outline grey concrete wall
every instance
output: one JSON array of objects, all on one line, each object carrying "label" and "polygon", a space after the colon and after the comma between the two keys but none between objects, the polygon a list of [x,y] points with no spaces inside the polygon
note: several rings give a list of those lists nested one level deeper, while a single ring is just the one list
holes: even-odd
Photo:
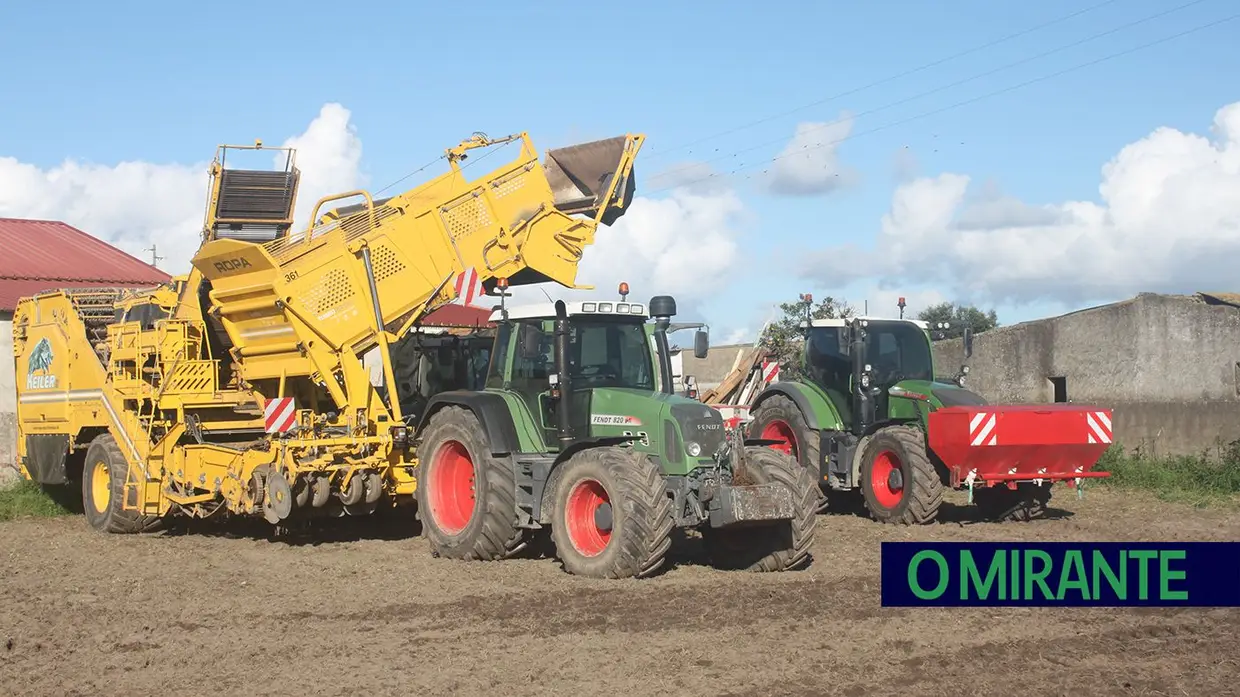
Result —
[{"label": "grey concrete wall", "polygon": [[0,468],[8,466],[16,466],[16,401],[11,313],[0,310]]},{"label": "grey concrete wall", "polygon": [[[1142,294],[1128,301],[994,330],[976,336],[967,385],[993,402],[1042,403],[1055,401],[1052,377],[1064,378],[1068,401],[1113,408],[1115,439],[1128,447],[1140,447],[1159,454],[1194,454],[1240,437],[1240,308],[1209,304],[1197,297]],[[936,362],[939,374],[953,374],[964,356],[961,340],[936,342]]]}]

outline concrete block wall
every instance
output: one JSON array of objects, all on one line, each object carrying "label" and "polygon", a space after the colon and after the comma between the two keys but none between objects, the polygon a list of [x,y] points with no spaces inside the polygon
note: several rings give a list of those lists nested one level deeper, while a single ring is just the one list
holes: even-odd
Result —
[{"label": "concrete block wall", "polygon": [[[1139,447],[1157,454],[1196,454],[1240,437],[1240,308],[1209,304],[1197,297],[1141,294],[1131,300],[1051,318],[996,329],[976,336],[967,384],[993,403],[1048,403],[1056,400],[1056,381],[1068,401],[1112,408],[1115,437],[1127,447]],[[939,374],[952,374],[964,358],[961,340],[936,342],[935,356]]]}]

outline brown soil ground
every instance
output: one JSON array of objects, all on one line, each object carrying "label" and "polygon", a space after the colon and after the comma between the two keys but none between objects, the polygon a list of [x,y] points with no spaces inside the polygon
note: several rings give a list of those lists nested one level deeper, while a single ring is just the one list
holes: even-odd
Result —
[{"label": "brown soil ground", "polygon": [[81,516],[0,523],[0,693],[7,695],[473,694],[924,695],[1237,695],[1239,610],[1027,609],[884,609],[879,601],[879,541],[886,540],[1240,540],[1240,513],[1233,510],[1196,510],[1109,491],[1093,492],[1080,502],[1066,489],[1057,494],[1055,519],[1026,524],[961,524],[962,512],[947,510],[943,524],[911,529],[890,528],[850,514],[820,516],[814,564],[804,571],[773,575],[718,571],[702,566],[692,538],[677,545],[672,569],[649,581],[604,582],[568,576],[550,559],[471,564],[433,558],[407,522],[385,536],[373,525],[337,524],[335,539],[271,541],[259,535],[103,536],[90,531]]}]

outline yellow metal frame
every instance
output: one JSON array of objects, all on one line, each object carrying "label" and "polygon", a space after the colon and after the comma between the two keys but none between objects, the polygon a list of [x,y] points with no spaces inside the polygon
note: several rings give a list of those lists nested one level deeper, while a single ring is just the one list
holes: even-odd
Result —
[{"label": "yellow metal frame", "polygon": [[[351,191],[320,198],[305,229],[262,243],[213,236],[227,150],[268,148],[261,146],[220,146],[212,166],[202,243],[190,272],[159,288],[143,291],[54,291],[21,300],[13,318],[18,383],[18,452],[24,475],[32,476],[26,436],[68,437],[68,455],[79,453],[95,438],[111,434],[129,466],[124,495],[109,505],[145,515],[183,514],[205,518],[219,510],[280,520],[286,499],[313,508],[326,493],[352,515],[370,512],[379,496],[402,497],[416,491],[413,453],[393,447],[392,427],[403,423],[389,346],[426,314],[456,297],[450,280],[472,267],[484,282],[532,270],[534,278],[576,288],[577,265],[608,209],[623,205],[615,188],[629,177],[644,135],[626,135],[616,152],[612,181],[591,218],[561,213],[527,132],[495,140],[478,135],[447,150],[449,172],[377,204],[368,191]],[[518,157],[471,181],[458,164],[470,150],[520,140]],[[264,408],[293,398],[292,430],[266,434]],[[372,384],[363,361],[374,350],[382,364],[385,395]],[[319,213],[327,203],[360,196],[366,203],[359,211]],[[146,318],[116,321],[115,310]]]}]

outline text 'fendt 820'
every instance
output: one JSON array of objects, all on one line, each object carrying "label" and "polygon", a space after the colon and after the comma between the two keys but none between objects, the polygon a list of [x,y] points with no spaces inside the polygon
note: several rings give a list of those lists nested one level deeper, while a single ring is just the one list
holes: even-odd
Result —
[{"label": "text 'fendt 820'", "polygon": [[[224,158],[238,150],[264,150],[263,146],[221,146],[213,163],[203,239],[189,273],[153,290],[102,289],[49,291],[20,301],[13,319],[18,390],[18,453],[22,474],[43,485],[80,485],[87,521],[98,530],[121,533],[154,530],[173,517],[203,518],[219,512],[262,517],[273,523],[316,515],[366,515],[384,504],[411,501],[417,482],[407,416],[403,414],[388,348],[430,312],[457,296],[451,279],[472,268],[489,292],[499,277],[514,285],[552,281],[575,288],[577,265],[600,224],[609,226],[626,211],[634,193],[633,162],[644,136],[628,135],[549,151],[542,164],[526,133],[495,140],[478,135],[447,151],[450,171],[414,189],[381,201],[357,190],[320,199],[305,231],[292,232],[299,177],[292,149],[276,148],[285,164],[269,170],[229,168]],[[519,157],[474,180],[466,180],[460,163],[472,149],[519,142]],[[318,215],[324,204],[353,196],[364,202]]]}]

